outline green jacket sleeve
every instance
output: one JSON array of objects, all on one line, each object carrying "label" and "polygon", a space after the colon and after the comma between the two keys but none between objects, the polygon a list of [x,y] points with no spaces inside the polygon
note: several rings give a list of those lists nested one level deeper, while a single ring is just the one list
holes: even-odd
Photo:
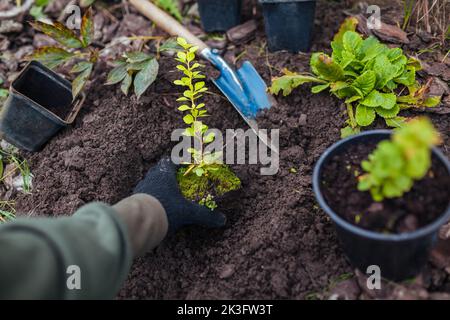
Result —
[{"label": "green jacket sleeve", "polygon": [[80,208],[73,216],[55,219],[47,218],[20,219],[0,226],[0,299],[113,299],[126,277],[131,265],[132,255],[125,225],[112,207],[101,203],[93,203]]}]

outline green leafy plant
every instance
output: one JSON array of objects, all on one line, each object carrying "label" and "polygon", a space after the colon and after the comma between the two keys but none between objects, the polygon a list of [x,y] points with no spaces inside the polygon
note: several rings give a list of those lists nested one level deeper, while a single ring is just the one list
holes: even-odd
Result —
[{"label": "green leafy plant", "polygon": [[[23,180],[23,185],[22,189],[23,193],[31,193],[32,187],[32,180],[33,176],[30,170],[28,163],[25,159],[21,159],[17,153],[17,149],[12,147],[8,150],[0,148],[0,183],[4,181],[7,177],[13,175],[18,171]],[[13,170],[9,170],[8,172],[5,172],[6,165],[11,164],[13,165]]]},{"label": "green leafy plant", "polygon": [[70,61],[76,61],[70,73],[78,74],[72,83],[72,94],[74,98],[80,93],[86,84],[99,57],[99,51],[91,46],[94,36],[94,25],[91,8],[88,8],[82,18],[80,33],[78,36],[73,30],[68,28],[63,24],[59,22],[55,22],[51,25],[40,21],[31,22],[32,27],[37,30],[42,32],[57,41],[62,46],[47,46],[39,48],[28,58],[38,60],[49,68],[53,69]]},{"label": "green leafy plant", "polygon": [[[32,187],[32,175],[28,163],[25,159],[20,158],[17,153],[17,149],[13,147],[4,149],[0,147],[0,183],[4,183],[7,178],[17,174],[18,171],[22,179],[22,183],[21,192],[27,194],[31,193]],[[0,223],[5,222],[11,220],[15,218],[15,202],[10,200],[0,200]]]},{"label": "green leafy plant", "polygon": [[33,6],[31,7],[29,12],[32,17],[36,20],[43,20],[48,19],[47,15],[44,12],[44,11],[46,7],[51,1],[52,0],[36,0]]},{"label": "green leafy plant", "polygon": [[4,79],[0,78],[0,105],[8,96],[9,92],[7,89],[3,88],[1,88],[1,85],[2,87],[4,81],[2,80]]},{"label": "green leafy plant", "polygon": [[186,125],[188,125],[183,134],[194,139],[194,146],[198,145],[198,148],[189,148],[188,152],[192,155],[192,163],[187,163],[178,170],[177,178],[182,192],[185,197],[206,206],[212,210],[216,209],[215,197],[240,188],[240,179],[231,171],[229,167],[219,162],[218,159],[221,154],[214,152],[209,152],[205,151],[206,146],[215,140],[215,136],[213,132],[208,132],[209,127],[200,120],[208,116],[205,104],[198,101],[208,89],[202,79],[206,78],[200,72],[201,65],[196,60],[196,52],[198,48],[187,43],[185,39],[179,37],[176,42],[183,49],[177,52],[176,60],[180,63],[176,68],[184,74],[181,79],[174,81],[174,84],[186,88],[182,96],[176,100],[182,104],[177,109],[185,113],[183,120]]},{"label": "green leafy plant", "polygon": [[15,202],[13,201],[0,200],[0,223],[3,223],[15,219],[15,212],[16,214],[15,206]]},{"label": "green leafy plant", "polygon": [[131,86],[133,85],[135,94],[139,98],[156,79],[157,75],[158,75],[159,65],[155,57],[139,51],[134,51],[123,54],[122,58],[114,62],[115,66],[108,75],[106,84],[109,85],[116,84],[121,82],[121,89],[124,94],[127,95]]},{"label": "green leafy plant", "polygon": [[[419,61],[413,58],[407,58],[400,48],[389,48],[374,37],[364,39],[356,31],[357,19],[352,17],[345,21],[331,43],[332,55],[330,56],[322,52],[313,53],[310,60],[311,74],[299,74],[285,70],[283,76],[273,79],[272,85],[270,89],[272,93],[277,94],[282,90],[284,96],[289,95],[293,89],[305,83],[315,83],[311,90],[315,94],[325,90],[345,101],[348,118],[346,122],[347,126],[341,130],[341,136],[345,137],[359,132],[360,128],[371,125],[377,116],[384,118],[387,125],[391,127],[399,127],[405,122],[405,118],[398,115],[401,110],[413,107],[431,107],[437,105],[440,101],[440,97],[427,97],[427,86],[421,87],[416,79],[416,71],[421,69]],[[408,90],[408,95],[402,94]]]},{"label": "green leafy plant", "polygon": [[181,22],[183,18],[178,5],[178,0],[154,0],[155,4],[159,7],[167,12],[177,19],[177,20]]},{"label": "green leafy plant", "polygon": [[425,176],[431,165],[431,148],[440,142],[439,134],[427,118],[418,118],[410,120],[405,126],[394,131],[391,140],[385,140],[380,142],[375,150],[368,156],[368,160],[362,161],[361,166],[366,173],[358,177],[358,190],[363,191],[370,191],[372,198],[376,201],[381,201],[385,198],[389,198],[400,197],[411,189],[415,180],[420,180]]}]

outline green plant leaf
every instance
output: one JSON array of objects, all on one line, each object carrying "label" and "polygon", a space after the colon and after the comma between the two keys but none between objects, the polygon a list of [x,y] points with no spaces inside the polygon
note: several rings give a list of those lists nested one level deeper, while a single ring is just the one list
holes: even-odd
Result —
[{"label": "green plant leaf", "polygon": [[410,86],[414,84],[416,80],[415,79],[416,76],[415,69],[411,67],[407,67],[403,72],[401,75],[394,79],[395,82],[398,83],[402,84],[406,86]]},{"label": "green plant leaf", "polygon": [[341,25],[338,31],[334,36],[332,43],[331,41],[331,46],[333,49],[333,57],[335,57],[339,60],[341,59],[342,51],[344,50],[343,41],[344,34],[348,31],[355,31],[358,23],[358,20],[354,17],[347,17]]},{"label": "green plant leaf", "polygon": [[83,44],[84,48],[91,44],[94,38],[94,35],[95,31],[93,19],[92,9],[90,6],[85,13],[82,18],[81,27],[81,31],[80,31]]},{"label": "green plant leaf", "polygon": [[376,74],[377,78],[376,88],[380,89],[384,87],[388,81],[393,80],[396,75],[398,71],[398,68],[392,64],[386,55],[387,54],[379,54],[375,59],[373,69]]},{"label": "green plant leaf", "polygon": [[365,39],[364,39],[361,45],[359,58],[364,62],[372,60],[382,53],[386,50],[386,46],[380,43],[377,38],[371,36]]},{"label": "green plant leaf", "polygon": [[46,14],[44,12],[44,8],[43,6],[33,5],[30,9],[29,14],[36,20],[43,20],[47,18]]},{"label": "green plant leaf", "polygon": [[162,9],[166,11],[174,17],[180,22],[182,22],[182,16],[178,6],[178,0],[156,0],[156,5]]},{"label": "green plant leaf", "polygon": [[342,139],[348,137],[352,135],[358,134],[360,132],[360,128],[358,127],[352,128],[354,127],[348,126],[347,126],[341,129],[341,137]]},{"label": "green plant leaf", "polygon": [[127,73],[125,77],[122,81],[121,86],[120,88],[122,92],[126,95],[128,95],[128,93],[133,81],[133,78],[131,74],[129,73]]},{"label": "green plant leaf", "polygon": [[78,73],[83,71],[91,67],[92,67],[92,63],[87,61],[81,61],[74,65],[70,71],[70,73]]},{"label": "green plant leaf", "polygon": [[73,48],[75,49],[80,48],[84,45],[77,36],[72,30],[67,28],[66,26],[59,22],[55,22],[53,25],[49,24],[39,21],[35,21],[30,23],[33,28],[37,30],[42,32],[55,40],[61,44],[69,48]]},{"label": "green plant leaf", "polygon": [[75,55],[61,48],[57,47],[46,47],[41,47],[35,50],[29,59],[33,59],[39,61],[50,69],[53,69],[71,59]]},{"label": "green plant leaf", "polygon": [[376,113],[382,117],[385,118],[393,118],[397,116],[400,110],[400,108],[398,104],[396,104],[393,108],[389,109],[387,109],[380,107],[375,108]]},{"label": "green plant leaf", "polygon": [[356,107],[356,111],[355,115],[356,121],[359,126],[367,126],[371,124],[372,124],[375,119],[376,114],[374,109],[369,107],[364,106],[360,104]]},{"label": "green plant leaf", "polygon": [[131,64],[136,63],[142,62],[144,61],[152,58],[152,56],[140,51],[131,51],[133,52],[128,52],[124,54],[124,58],[126,58],[126,61]]},{"label": "green plant leaf", "polygon": [[305,83],[311,82],[324,83],[324,81],[312,76],[297,74],[289,72],[283,76],[273,79],[272,84],[269,91],[273,94],[278,95],[280,91],[283,91],[283,96],[287,96],[291,93],[293,89]]},{"label": "green plant leaf", "polygon": [[91,6],[95,1],[96,0],[80,0],[80,6],[85,7]]},{"label": "green plant leaf", "polygon": [[362,74],[357,78],[353,81],[352,86],[358,88],[361,92],[363,97],[367,95],[374,89],[376,81],[376,75],[374,71],[368,70]]},{"label": "green plant leaf", "polygon": [[194,121],[194,119],[192,115],[191,114],[187,114],[189,115],[185,115],[183,118],[183,120],[187,125],[188,123],[188,125],[193,123]]},{"label": "green plant leaf", "polygon": [[210,143],[214,140],[215,136],[213,132],[212,132],[207,135],[203,137],[203,142],[206,143]]},{"label": "green plant leaf", "polygon": [[178,110],[181,111],[186,111],[192,109],[187,105],[180,105],[182,106],[178,107]]},{"label": "green plant leaf", "polygon": [[361,45],[363,40],[359,34],[353,31],[346,31],[343,37],[343,46],[345,50],[352,53],[356,55]]},{"label": "green plant leaf", "polygon": [[428,107],[434,107],[438,105],[441,101],[441,97],[437,96],[430,96],[432,97],[427,97],[421,105],[421,106]]},{"label": "green plant leaf", "polygon": [[328,87],[329,89],[330,84],[326,83],[328,84],[323,84],[314,86],[311,88],[311,92],[316,94],[317,93],[318,93],[327,89]]},{"label": "green plant leaf", "polygon": [[382,93],[376,90],[373,90],[365,99],[361,101],[361,105],[362,104],[369,107],[381,107],[385,109],[391,109],[396,105],[396,101],[397,99],[394,93]]},{"label": "green plant leaf", "polygon": [[134,81],[134,90],[139,100],[140,97],[147,89],[156,79],[158,74],[159,65],[156,59],[149,60],[144,68],[136,74]]},{"label": "green plant leaf", "polygon": [[120,65],[112,69],[109,73],[107,77],[107,82],[104,84],[108,85],[112,85],[120,82],[126,77],[128,73],[126,64],[122,65]]},{"label": "green plant leaf", "polygon": [[417,59],[412,57],[409,57],[407,61],[407,65],[412,67],[417,71],[418,71],[422,69],[422,66],[420,60]]},{"label": "green plant leaf", "polygon": [[320,54],[317,61],[315,67],[320,77],[329,81],[336,81],[343,80],[344,78],[344,72],[341,66],[332,60],[332,58],[325,54]]},{"label": "green plant leaf", "polygon": [[0,99],[3,99],[8,97],[9,93],[10,92],[6,89],[0,88]]},{"label": "green plant leaf", "polygon": [[177,51],[183,48],[180,46],[175,38],[169,38],[169,39],[163,42],[159,49],[160,52],[167,51]]},{"label": "green plant leaf", "polygon": [[385,118],[386,125],[390,127],[398,128],[403,127],[406,123],[407,118],[398,116],[397,117],[391,118]]},{"label": "green plant leaf", "polygon": [[76,77],[72,83],[72,91],[73,99],[75,99],[83,89],[85,86],[91,74],[93,68],[93,64],[91,62],[91,65],[83,71]]}]

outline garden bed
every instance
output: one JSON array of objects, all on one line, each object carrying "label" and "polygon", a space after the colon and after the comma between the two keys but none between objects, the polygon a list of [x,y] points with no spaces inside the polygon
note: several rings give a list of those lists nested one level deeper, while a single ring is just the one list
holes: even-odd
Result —
[{"label": "garden bed", "polygon": [[[328,298],[334,293],[351,298],[373,298],[372,293],[363,292],[357,283],[362,279],[345,260],[330,220],[319,208],[312,193],[311,180],[313,166],[325,149],[340,138],[340,130],[345,120],[345,109],[338,100],[325,93],[313,95],[307,86],[296,90],[287,98],[277,97],[277,105],[260,118],[260,128],[280,128],[280,170],[276,176],[261,176],[257,165],[233,165],[233,169],[242,182],[242,190],[229,195],[219,203],[219,208],[228,218],[226,228],[218,230],[208,230],[192,227],[166,239],[154,252],[136,260],[127,281],[119,293],[119,298],[178,299],[233,299]],[[93,201],[114,203],[127,196],[148,169],[171,150],[170,133],[183,125],[178,113],[176,100],[179,90],[171,83],[178,77],[172,57],[160,58],[160,72],[158,79],[138,102],[135,97],[125,97],[117,87],[103,86],[109,69],[104,63],[98,68],[88,88],[85,105],[73,126],[61,132],[38,153],[23,155],[29,160],[34,177],[34,190],[32,195],[19,195],[16,209],[24,215],[38,215],[53,216],[70,215],[83,204]],[[242,60],[250,60],[267,83],[284,68],[306,72],[309,68],[309,55],[267,52],[262,21],[258,21],[258,29],[255,39],[245,45],[229,46],[224,54],[228,59],[242,55]],[[436,292],[450,293],[449,273],[430,264],[415,281],[376,293],[385,298],[397,298],[401,289],[413,297],[437,297]],[[342,3],[319,2],[312,51],[327,50],[332,37],[345,17]],[[246,128],[245,124],[229,103],[209,81],[212,94],[206,96],[206,103],[212,115],[208,120],[209,127],[223,130],[230,128]],[[449,114],[426,113],[444,137],[442,149],[446,156],[450,156]],[[414,35],[413,49],[428,47]],[[120,30],[124,26],[120,10],[116,10]],[[422,58],[431,60],[434,55],[425,53]],[[381,122],[372,127],[384,127]],[[17,46],[23,41],[16,37]],[[208,68],[208,73],[212,75],[214,69]]]}]

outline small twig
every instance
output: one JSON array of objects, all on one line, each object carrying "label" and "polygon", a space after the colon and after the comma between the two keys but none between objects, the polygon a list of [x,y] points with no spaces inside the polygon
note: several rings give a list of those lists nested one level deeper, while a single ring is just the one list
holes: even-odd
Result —
[{"label": "small twig", "polygon": [[13,18],[29,10],[33,4],[34,2],[34,0],[26,0],[24,4],[21,6],[17,6],[12,9],[5,12],[0,12],[0,20],[4,20]]}]

